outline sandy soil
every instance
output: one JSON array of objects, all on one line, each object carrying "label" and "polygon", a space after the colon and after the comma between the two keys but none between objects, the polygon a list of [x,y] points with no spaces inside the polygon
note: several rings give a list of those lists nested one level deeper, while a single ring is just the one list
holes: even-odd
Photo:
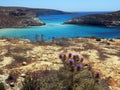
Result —
[{"label": "sandy soil", "polygon": [[101,73],[101,78],[106,79],[104,78],[109,78],[107,82],[108,82],[109,88],[112,90],[120,90],[120,40],[118,39],[111,40],[103,39],[102,39],[99,41],[93,38],[76,38],[72,39],[64,39],[53,41],[55,42],[51,44],[51,42],[47,42],[43,44],[33,43],[28,40],[12,39],[0,39],[0,80],[2,80],[5,84],[5,80],[9,74],[9,73],[14,71],[15,72],[19,73],[17,83],[15,83],[15,87],[11,89],[7,83],[6,86],[7,90],[19,90],[19,87],[22,85],[19,85],[22,80],[22,79],[20,76],[20,75],[28,72],[50,70],[59,70],[59,68],[63,67],[63,63],[61,61],[58,57],[59,53],[68,53],[70,52],[74,54],[80,54],[78,55],[84,58],[84,63],[88,63],[91,64],[94,71],[100,71]]}]

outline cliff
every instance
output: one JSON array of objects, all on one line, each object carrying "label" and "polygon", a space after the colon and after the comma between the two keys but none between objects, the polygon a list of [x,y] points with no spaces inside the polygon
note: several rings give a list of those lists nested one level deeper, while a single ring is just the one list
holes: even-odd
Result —
[{"label": "cliff", "polygon": [[36,26],[45,25],[45,23],[41,21],[36,17],[42,15],[55,14],[64,14],[65,12],[55,10],[47,9],[35,9],[31,8],[19,7],[0,7],[0,28],[4,28],[19,27],[23,27],[32,26]]},{"label": "cliff", "polygon": [[112,27],[119,27],[120,25],[120,11],[115,12],[103,14],[98,14],[90,15],[79,17],[74,18],[64,23],[65,24],[70,24],[85,25],[99,26]]}]

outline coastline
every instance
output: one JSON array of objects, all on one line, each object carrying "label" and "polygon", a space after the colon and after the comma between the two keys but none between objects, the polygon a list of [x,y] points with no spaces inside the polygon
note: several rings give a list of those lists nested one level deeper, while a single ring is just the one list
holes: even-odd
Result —
[{"label": "coastline", "polygon": [[37,9],[33,8],[19,7],[0,7],[0,14],[1,12],[0,17],[0,21],[1,25],[0,23],[0,28],[8,28],[6,27],[11,28],[23,27],[34,26],[38,26],[45,25],[45,23],[41,21],[41,20],[37,17],[41,15],[45,15],[60,14],[67,14],[71,12],[65,12],[57,10],[49,9],[41,9],[35,8]]},{"label": "coastline", "polygon": [[104,27],[110,27],[108,28],[115,27],[120,27],[119,16],[120,18],[120,11],[113,11],[115,12],[111,12],[99,14],[95,14],[87,15],[80,17],[76,17],[65,22],[63,23],[65,24],[69,24],[84,25],[99,26]]}]

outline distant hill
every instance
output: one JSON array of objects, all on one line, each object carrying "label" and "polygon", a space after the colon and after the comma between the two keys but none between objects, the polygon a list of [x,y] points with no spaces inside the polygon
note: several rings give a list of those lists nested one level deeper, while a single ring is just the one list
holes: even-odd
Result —
[{"label": "distant hill", "polygon": [[56,14],[65,14],[65,12],[60,11],[56,10],[46,9],[37,9],[22,7],[0,7],[0,28],[6,28],[17,27],[21,27],[36,26],[45,25],[45,23],[41,21],[36,17],[40,15]]},{"label": "distant hill", "polygon": [[89,25],[98,26],[113,27],[120,27],[120,11],[117,11],[115,12],[103,14],[98,14],[90,15],[79,17],[74,18],[64,23],[66,24],[70,24],[85,25]]}]

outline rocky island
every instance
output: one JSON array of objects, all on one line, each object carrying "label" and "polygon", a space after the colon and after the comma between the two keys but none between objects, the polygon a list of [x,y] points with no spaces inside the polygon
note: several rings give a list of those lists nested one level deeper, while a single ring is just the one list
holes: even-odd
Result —
[{"label": "rocky island", "polygon": [[36,17],[42,15],[55,14],[64,14],[65,12],[60,11],[56,10],[46,9],[35,9],[31,8],[19,7],[0,7],[0,28],[6,28],[17,27],[21,27],[36,26],[45,25],[45,23],[40,20],[38,20],[40,19]]},{"label": "rocky island", "polygon": [[88,15],[80,17],[77,17],[70,20],[64,23],[65,24],[69,24],[84,25],[89,25],[96,26],[111,27],[119,27],[120,25],[120,11],[117,11],[115,12],[102,14],[98,14]]}]

